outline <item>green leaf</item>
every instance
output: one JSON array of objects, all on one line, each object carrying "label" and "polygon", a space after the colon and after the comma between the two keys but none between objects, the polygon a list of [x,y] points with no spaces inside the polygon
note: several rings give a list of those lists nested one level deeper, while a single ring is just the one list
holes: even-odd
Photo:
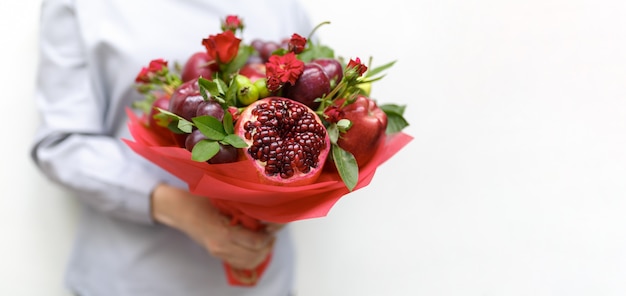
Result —
[{"label": "green leaf", "polygon": [[397,61],[393,61],[386,64],[368,69],[367,74],[366,72],[366,77],[372,77],[384,71],[393,66],[396,62]]},{"label": "green leaf", "polygon": [[153,103],[154,100],[150,100],[152,99],[148,96],[147,95],[145,99],[140,101],[136,101],[132,103],[132,108],[135,109],[142,111],[145,114],[149,114],[151,110]]},{"label": "green leaf", "polygon": [[237,100],[236,95],[237,97],[238,84],[235,79],[232,79],[230,84],[225,91],[224,99],[229,106],[236,106],[237,104]]},{"label": "green leaf", "polygon": [[223,140],[226,135],[222,122],[216,118],[208,115],[196,117],[192,118],[192,119],[196,126],[201,132],[204,135],[211,140]]},{"label": "green leaf", "polygon": [[388,123],[386,131],[387,134],[392,134],[401,131],[409,125],[408,121],[403,117],[406,106],[404,105],[388,104],[384,104],[379,107],[386,113],[388,119]]},{"label": "green leaf", "polygon": [[316,45],[308,47],[305,51],[304,51],[298,55],[298,59],[306,63],[314,59],[321,58],[334,58],[335,55],[333,49],[327,46],[321,45]]},{"label": "green leaf", "polygon": [[382,104],[379,106],[384,112],[388,113],[388,112],[392,113],[396,113],[402,115],[404,114],[406,107],[406,105],[388,104]]},{"label": "green leaf", "polygon": [[188,134],[192,132],[193,128],[193,123],[192,123],[184,119],[179,121],[177,120],[170,122],[167,126],[168,129],[174,133],[179,134]]},{"label": "green leaf", "polygon": [[176,126],[178,130],[182,132],[183,133],[191,133],[193,129],[193,123],[190,122],[185,119],[183,119],[178,121]]},{"label": "green leaf", "polygon": [[372,83],[383,79],[386,75],[380,75],[382,76],[375,77],[369,76],[361,78],[358,82],[358,84]]},{"label": "green leaf", "polygon": [[334,144],[336,144],[339,137],[339,130],[336,123],[335,123],[328,125],[327,131],[329,135],[331,143]]},{"label": "green leaf", "polygon": [[282,56],[288,53],[289,51],[285,48],[284,48],[281,47],[277,49],[270,53],[272,54],[269,55],[275,55]]},{"label": "green leaf", "polygon": [[333,159],[338,172],[344,183],[351,192],[355,187],[358,181],[358,173],[359,175],[358,166],[356,160],[350,152],[346,151],[337,145],[332,143],[331,150]]},{"label": "green leaf", "polygon": [[231,113],[226,110],[225,109],[224,115],[222,120],[225,133],[228,134],[233,134],[234,132],[233,118]]},{"label": "green leaf", "polygon": [[349,130],[352,126],[352,122],[348,119],[343,118],[345,119],[340,119],[337,123],[337,127],[340,132],[345,132]]},{"label": "green leaf", "polygon": [[154,107],[161,113],[167,115],[173,119],[180,120],[184,120],[184,118],[176,114],[164,109],[158,107]]},{"label": "green leaf", "polygon": [[225,69],[222,71],[228,75],[229,75],[236,72],[242,67],[245,65],[250,55],[254,52],[254,48],[252,46],[248,45],[244,45],[242,44],[239,48],[238,54],[237,55],[231,62],[226,65]]},{"label": "green leaf", "polygon": [[163,113],[157,112],[153,117],[157,125],[162,126],[160,127],[165,127],[169,126],[170,122],[172,121],[171,117]]},{"label": "green leaf", "polygon": [[396,113],[389,113],[388,115],[387,113],[388,120],[388,124],[386,130],[386,134],[391,134],[402,131],[402,130],[408,126],[409,126],[409,124],[404,117]]},{"label": "green leaf", "polygon": [[162,122],[166,122],[169,117],[170,123],[166,126],[173,132],[179,134],[187,133],[191,133],[194,125],[190,122],[182,117],[178,115],[163,109],[157,107],[159,117]]},{"label": "green leaf", "polygon": [[192,160],[199,162],[204,162],[209,160],[219,152],[219,142],[205,139],[200,141],[193,147],[192,152]]},{"label": "green leaf", "polygon": [[219,97],[220,95],[218,86],[216,82],[200,77],[198,80],[198,84],[200,91],[202,95],[205,100],[209,100],[209,96],[206,94],[207,92],[213,97]]},{"label": "green leaf", "polygon": [[227,134],[222,141],[235,147],[236,148],[247,148],[248,146],[248,144],[239,136],[235,134]]},{"label": "green leaf", "polygon": [[217,84],[220,95],[221,96],[222,96],[226,93],[228,86],[225,81],[219,78],[215,78],[214,80]]}]

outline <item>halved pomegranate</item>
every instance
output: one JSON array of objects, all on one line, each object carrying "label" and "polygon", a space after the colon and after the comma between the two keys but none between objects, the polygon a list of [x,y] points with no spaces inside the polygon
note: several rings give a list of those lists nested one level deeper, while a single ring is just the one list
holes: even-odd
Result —
[{"label": "halved pomegranate", "polygon": [[240,115],[235,127],[235,132],[249,144],[248,148],[242,149],[241,157],[253,162],[258,171],[262,183],[277,185],[292,186],[306,185],[315,182],[321,173],[330,149],[330,140],[327,132],[319,117],[313,110],[299,102],[283,97],[269,97],[257,101],[248,106]]}]

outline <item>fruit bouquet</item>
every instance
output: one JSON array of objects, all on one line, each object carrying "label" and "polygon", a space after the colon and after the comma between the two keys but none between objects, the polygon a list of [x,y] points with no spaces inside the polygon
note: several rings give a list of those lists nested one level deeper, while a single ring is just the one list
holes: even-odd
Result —
[{"label": "fruit bouquet", "polygon": [[[155,59],[141,69],[135,80],[138,92],[145,98],[127,109],[129,129],[133,139],[123,139],[134,151],[187,183],[192,193],[209,198],[232,222],[254,230],[261,230],[267,222],[285,223],[305,219],[323,217],[342,196],[368,185],[378,167],[411,141],[412,137],[401,131],[409,124],[403,117],[405,106],[378,103],[370,97],[371,84],[383,77],[382,72],[392,66],[394,62],[377,67],[363,64],[359,58],[346,60],[336,56],[330,47],[315,43],[311,39],[295,34],[280,41],[255,39],[247,45],[238,36],[244,29],[243,20],[232,14],[222,21],[220,33],[201,39],[204,49],[191,54],[184,64],[171,66],[165,59]],[[224,263],[229,284],[241,286],[253,286],[262,275],[272,254],[255,270],[237,270]]]}]

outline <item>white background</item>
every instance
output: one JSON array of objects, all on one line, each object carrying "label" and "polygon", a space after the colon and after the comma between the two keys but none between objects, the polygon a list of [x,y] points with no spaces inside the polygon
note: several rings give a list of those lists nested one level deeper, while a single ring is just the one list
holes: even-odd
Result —
[{"label": "white background", "polygon": [[[339,55],[366,59],[373,55],[375,65],[398,60],[385,78],[374,85],[373,96],[380,101],[408,104],[406,116],[411,124],[406,131],[416,139],[380,168],[371,185],[340,200],[326,218],[294,222],[298,248],[298,295],[481,295],[564,295],[626,295],[626,16],[626,2],[615,0],[544,0],[504,1],[488,0],[352,1],[306,0],[315,22],[332,21],[317,33],[323,42],[332,46]],[[36,172],[26,153],[37,121],[32,100],[39,1],[4,1],[0,3],[1,60],[0,83],[4,108],[0,130],[3,139],[0,154],[0,295],[68,296],[62,286],[62,274],[74,228],[75,204]]]}]

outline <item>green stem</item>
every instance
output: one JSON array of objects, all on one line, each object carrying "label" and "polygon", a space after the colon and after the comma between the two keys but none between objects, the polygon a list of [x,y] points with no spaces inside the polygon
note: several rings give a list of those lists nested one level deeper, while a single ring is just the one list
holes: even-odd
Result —
[{"label": "green stem", "polygon": [[323,25],[330,24],[330,21],[327,21],[323,22],[314,27],[310,34],[308,35],[307,40],[311,40],[311,39],[313,35],[317,30],[319,28]]}]

